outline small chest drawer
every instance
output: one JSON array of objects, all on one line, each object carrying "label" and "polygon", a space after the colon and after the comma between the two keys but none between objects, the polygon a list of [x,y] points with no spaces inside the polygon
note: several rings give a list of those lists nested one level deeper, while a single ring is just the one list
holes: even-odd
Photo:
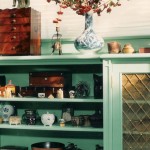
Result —
[{"label": "small chest drawer", "polygon": [[21,24],[23,25],[11,25],[13,26],[8,25],[4,25],[0,26],[0,32],[4,32],[8,33],[13,32],[30,32],[30,26],[25,24]]},{"label": "small chest drawer", "polygon": [[0,10],[0,18],[5,18],[6,17],[10,18],[21,17],[29,17],[31,13],[31,8],[24,8],[20,9],[14,8],[15,9],[10,9]]},{"label": "small chest drawer", "polygon": [[30,18],[26,17],[24,18],[0,18],[0,25],[9,24],[13,25],[16,24],[29,24],[30,22]]},{"label": "small chest drawer", "polygon": [[14,42],[12,43],[0,43],[0,55],[30,55],[30,50],[29,52],[30,46],[28,45],[26,45],[23,41],[21,45],[19,42]]},{"label": "small chest drawer", "polygon": [[40,12],[37,11],[29,7],[30,8],[24,8],[16,9],[18,8],[12,9],[8,9],[0,10],[0,55],[40,55],[41,53],[41,16]]},{"label": "small chest drawer", "polygon": [[16,42],[30,40],[30,33],[21,33],[17,32],[19,33],[0,33],[0,42]]}]

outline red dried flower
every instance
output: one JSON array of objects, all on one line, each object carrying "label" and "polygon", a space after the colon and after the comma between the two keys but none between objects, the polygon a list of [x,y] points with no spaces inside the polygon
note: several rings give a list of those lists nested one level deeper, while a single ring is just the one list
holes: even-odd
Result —
[{"label": "red dried flower", "polygon": [[62,15],[64,13],[62,11],[58,11],[57,13],[58,15]]},{"label": "red dried flower", "polygon": [[110,13],[112,10],[110,7],[107,9],[107,13]]},{"label": "red dried flower", "polygon": [[59,21],[63,21],[59,18],[56,18],[58,22]]},{"label": "red dried flower", "polygon": [[58,20],[53,20],[53,23],[58,23]]},{"label": "red dried flower", "polygon": [[[121,6],[120,1],[122,0],[54,0],[52,1],[56,1],[56,5],[58,2],[60,6],[60,8],[66,9],[65,8],[69,7],[73,10],[76,11],[77,15],[78,14],[84,15],[82,14],[86,13],[92,9],[94,13],[97,13],[98,15],[103,12],[103,10],[106,10],[107,13],[110,13],[112,11],[112,7],[114,7]],[[60,15],[64,14],[63,13],[62,11],[58,11],[60,12],[56,12]],[[47,2],[49,2],[52,0],[47,0]],[[98,10],[102,10],[99,12],[96,10]]]},{"label": "red dried flower", "polygon": [[65,5],[60,5],[60,7],[64,9],[68,7]]}]

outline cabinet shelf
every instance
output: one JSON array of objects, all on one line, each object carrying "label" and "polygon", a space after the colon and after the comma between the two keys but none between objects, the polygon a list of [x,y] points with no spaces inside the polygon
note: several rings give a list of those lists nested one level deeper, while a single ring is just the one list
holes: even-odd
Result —
[{"label": "cabinet shelf", "polygon": [[137,101],[133,100],[126,100],[126,101],[122,103],[126,104],[124,103],[131,104],[150,104],[150,100],[135,100]]},{"label": "cabinet shelf", "polygon": [[15,65],[33,65],[66,65],[83,64],[102,64],[102,59],[100,59],[99,55],[90,55],[85,57],[85,55],[79,55],[75,54],[77,55],[53,55],[45,56],[47,55],[37,56],[0,56],[1,65],[5,66],[8,65],[10,66]]},{"label": "cabinet shelf", "polygon": [[79,98],[72,99],[68,98],[61,99],[53,98],[55,99],[41,98],[37,98],[34,97],[30,98],[0,98],[0,101],[5,102],[5,101],[14,102],[51,102],[49,103],[54,102],[62,103],[60,102],[64,103],[66,102],[73,103],[77,103],[75,102],[80,103],[102,103],[103,101],[102,99],[86,98],[87,99],[83,98],[85,99]]},{"label": "cabinet shelf", "polygon": [[124,131],[123,134],[126,134],[133,135],[131,134],[136,135],[150,135],[150,132],[144,132],[134,131],[130,132],[132,131]]},{"label": "cabinet shelf", "polygon": [[25,130],[40,130],[45,131],[43,130],[48,131],[63,131],[78,132],[94,132],[99,133],[103,132],[103,128],[99,128],[85,127],[77,127],[69,126],[61,127],[58,125],[54,125],[50,127],[51,126],[37,125],[14,125],[4,124],[0,124],[0,129],[15,129],[20,130],[18,129]]}]

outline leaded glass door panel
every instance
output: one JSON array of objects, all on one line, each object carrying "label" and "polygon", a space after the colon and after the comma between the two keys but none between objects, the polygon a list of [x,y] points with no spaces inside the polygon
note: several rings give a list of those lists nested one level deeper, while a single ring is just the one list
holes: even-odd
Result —
[{"label": "leaded glass door panel", "polygon": [[126,73],[122,74],[122,118],[123,144],[123,150],[150,150],[150,74],[148,73],[135,73],[133,74]]}]

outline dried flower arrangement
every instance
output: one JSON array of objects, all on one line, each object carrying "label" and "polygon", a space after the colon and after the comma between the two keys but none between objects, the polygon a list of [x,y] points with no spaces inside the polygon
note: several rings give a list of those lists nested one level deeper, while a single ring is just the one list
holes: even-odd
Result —
[{"label": "dried flower arrangement", "polygon": [[[68,8],[69,7],[79,15],[84,15],[88,12],[92,10],[93,13],[97,13],[98,16],[100,16],[102,12],[104,12],[105,9],[107,13],[111,13],[112,9],[116,7],[121,6],[121,2],[120,1],[122,0],[52,0],[55,1],[57,5],[58,3],[60,8],[58,12],[57,11],[58,16],[54,21],[53,19],[53,23],[54,23],[58,24],[61,20],[60,17],[63,13],[62,9]],[[49,2],[50,4],[51,0],[47,0],[48,4]]]}]

